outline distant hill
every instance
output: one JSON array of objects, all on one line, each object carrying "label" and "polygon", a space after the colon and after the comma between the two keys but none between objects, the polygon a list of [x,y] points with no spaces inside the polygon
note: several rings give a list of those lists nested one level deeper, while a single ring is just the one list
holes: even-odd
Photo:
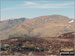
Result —
[{"label": "distant hill", "polygon": [[18,18],[20,19],[15,19],[11,20],[10,18],[10,20],[0,21],[0,31],[3,31],[8,29],[12,27],[25,21],[27,19],[25,18]]},{"label": "distant hill", "polygon": [[27,19],[27,20],[23,18],[22,19],[18,19],[12,20],[2,21],[0,24],[0,37],[1,35],[0,39],[5,39],[9,37],[15,36],[19,36],[18,37],[20,36],[29,37],[56,37],[60,35],[61,34],[68,32],[74,32],[75,31],[74,27],[75,28],[74,24],[75,26],[75,19],[71,19],[65,16],[59,15],[49,15],[47,16],[42,16],[30,19]]}]

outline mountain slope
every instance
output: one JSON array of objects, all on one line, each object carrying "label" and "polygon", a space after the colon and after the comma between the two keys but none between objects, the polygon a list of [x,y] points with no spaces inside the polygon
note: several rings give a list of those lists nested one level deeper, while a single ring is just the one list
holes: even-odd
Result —
[{"label": "mountain slope", "polygon": [[1,21],[0,24],[0,32],[8,29],[13,27],[14,26],[23,22],[27,19],[25,18],[18,18],[20,19],[9,20]]},{"label": "mountain slope", "polygon": [[[16,35],[18,36],[22,36],[23,34],[26,38],[26,36],[33,37],[53,37],[58,36],[63,33],[67,32],[71,32],[75,31],[74,27],[75,28],[74,24],[75,26],[75,20],[73,19],[71,19],[65,16],[57,15],[49,15],[47,16],[42,16],[30,19],[26,20],[25,20],[22,22],[13,26],[13,27],[6,29],[7,30],[2,30],[0,33],[0,34],[2,38],[2,39],[6,39],[7,38],[11,35],[17,34]],[[70,23],[69,24],[70,21],[74,21]],[[5,22],[4,21],[4,23],[5,23]],[[0,25],[1,25],[1,24],[0,23]]]}]

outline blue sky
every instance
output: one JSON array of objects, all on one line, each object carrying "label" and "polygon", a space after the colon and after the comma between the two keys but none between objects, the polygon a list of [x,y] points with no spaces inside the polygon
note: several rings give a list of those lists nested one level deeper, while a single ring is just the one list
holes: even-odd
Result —
[{"label": "blue sky", "polygon": [[32,18],[40,16],[49,15],[57,14],[66,16],[72,18],[74,18],[74,1],[73,0],[69,1],[33,1],[21,0],[23,1],[19,0],[21,1],[15,0],[10,1],[8,0],[2,0],[1,3],[1,20],[4,20],[11,19],[24,17],[27,18]]}]

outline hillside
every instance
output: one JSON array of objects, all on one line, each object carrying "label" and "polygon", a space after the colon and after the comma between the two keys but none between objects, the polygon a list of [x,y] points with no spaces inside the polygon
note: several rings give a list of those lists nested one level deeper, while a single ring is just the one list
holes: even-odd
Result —
[{"label": "hillside", "polygon": [[18,19],[8,20],[0,21],[0,31],[4,31],[8,29],[13,27],[14,26],[23,22],[27,19],[25,18],[20,18]]},{"label": "hillside", "polygon": [[75,31],[74,27],[75,28],[74,24],[75,26],[75,20],[73,19],[71,19],[65,16],[57,15],[50,15],[46,16],[42,16],[30,19],[27,20],[17,19],[18,20],[21,22],[16,23],[15,24],[16,20],[12,21],[13,20],[4,21],[0,23],[0,28],[1,26],[0,31],[0,37],[1,35],[0,39],[5,39],[9,37],[16,36],[20,37],[18,36],[28,37],[56,37],[60,35],[61,34],[68,32],[74,32]]}]

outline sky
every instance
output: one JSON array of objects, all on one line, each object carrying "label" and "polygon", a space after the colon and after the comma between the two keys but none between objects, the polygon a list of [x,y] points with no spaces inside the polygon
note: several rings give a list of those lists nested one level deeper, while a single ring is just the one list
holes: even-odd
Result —
[{"label": "sky", "polygon": [[9,0],[11,1],[7,0],[1,0],[1,20],[13,19],[18,18],[32,18],[40,16],[50,15],[54,15],[59,14],[57,15],[62,15],[66,16],[70,18],[74,18],[74,0],[68,0],[70,1],[67,0],[61,1],[53,0],[55,1],[50,0],[52,1],[44,1],[46,0],[42,1],[40,1],[34,0],[36,1],[31,0],[33,1],[21,0]]}]

